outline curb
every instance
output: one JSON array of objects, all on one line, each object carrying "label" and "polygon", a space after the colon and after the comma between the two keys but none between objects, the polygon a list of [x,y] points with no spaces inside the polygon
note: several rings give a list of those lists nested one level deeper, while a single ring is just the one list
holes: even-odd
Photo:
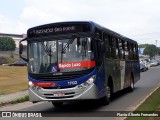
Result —
[{"label": "curb", "polygon": [[28,95],[28,90],[24,90],[26,91],[22,91],[14,93],[4,95],[0,95],[0,105],[3,104],[8,103],[12,101],[16,100],[27,95]]},{"label": "curb", "polygon": [[134,110],[136,110],[142,103],[146,101],[146,99],[148,99],[157,89],[158,91],[159,86],[160,88],[160,82],[159,84],[156,88],[152,89],[152,90],[140,103],[134,107]]},{"label": "curb", "polygon": [[[152,95],[155,91],[159,89],[160,85],[160,82],[157,87],[154,89],[152,89],[152,90],[141,102],[132,109],[132,111],[134,111],[142,104]],[[124,120],[128,117],[123,117],[119,119],[115,119],[118,120]]]}]

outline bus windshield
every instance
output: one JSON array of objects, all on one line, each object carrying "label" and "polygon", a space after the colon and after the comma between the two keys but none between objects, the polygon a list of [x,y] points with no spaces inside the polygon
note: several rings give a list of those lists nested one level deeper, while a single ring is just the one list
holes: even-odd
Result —
[{"label": "bus windshield", "polygon": [[91,68],[95,66],[94,56],[92,48],[91,39],[90,37],[80,37],[82,38],[63,39],[58,40],[52,39],[54,40],[48,39],[50,40],[46,39],[39,41],[34,41],[30,43],[29,44],[29,58],[28,69],[29,73],[48,73],[65,72],[76,71],[85,70]]}]

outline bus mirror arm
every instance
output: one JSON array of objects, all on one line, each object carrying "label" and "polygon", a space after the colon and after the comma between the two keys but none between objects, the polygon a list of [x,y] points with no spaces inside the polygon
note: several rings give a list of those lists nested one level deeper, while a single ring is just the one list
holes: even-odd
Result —
[{"label": "bus mirror arm", "polygon": [[22,43],[22,42],[27,40],[27,38],[22,39],[19,43],[19,54],[20,58],[27,62],[28,62],[28,59],[23,57],[22,56],[24,48],[23,44]]},{"label": "bus mirror arm", "polygon": [[23,52],[23,44],[21,42],[19,45],[19,54],[20,56]]}]

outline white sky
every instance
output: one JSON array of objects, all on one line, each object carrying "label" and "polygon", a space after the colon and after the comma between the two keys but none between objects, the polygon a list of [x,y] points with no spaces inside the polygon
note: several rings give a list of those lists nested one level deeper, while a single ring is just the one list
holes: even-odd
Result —
[{"label": "white sky", "polygon": [[67,21],[85,21],[85,20],[89,21],[93,21],[105,27],[135,40],[139,43],[143,43],[156,44],[155,40],[158,40],[157,45],[160,46],[160,0],[0,0],[0,33],[12,33],[19,34],[26,33],[27,29],[38,25],[56,22]]}]

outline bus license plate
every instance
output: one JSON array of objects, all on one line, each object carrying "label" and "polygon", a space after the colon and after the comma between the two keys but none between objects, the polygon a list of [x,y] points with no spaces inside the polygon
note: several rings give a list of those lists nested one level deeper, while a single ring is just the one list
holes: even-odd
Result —
[{"label": "bus license plate", "polygon": [[59,97],[64,96],[66,95],[62,92],[54,92],[53,95],[55,97]]}]

